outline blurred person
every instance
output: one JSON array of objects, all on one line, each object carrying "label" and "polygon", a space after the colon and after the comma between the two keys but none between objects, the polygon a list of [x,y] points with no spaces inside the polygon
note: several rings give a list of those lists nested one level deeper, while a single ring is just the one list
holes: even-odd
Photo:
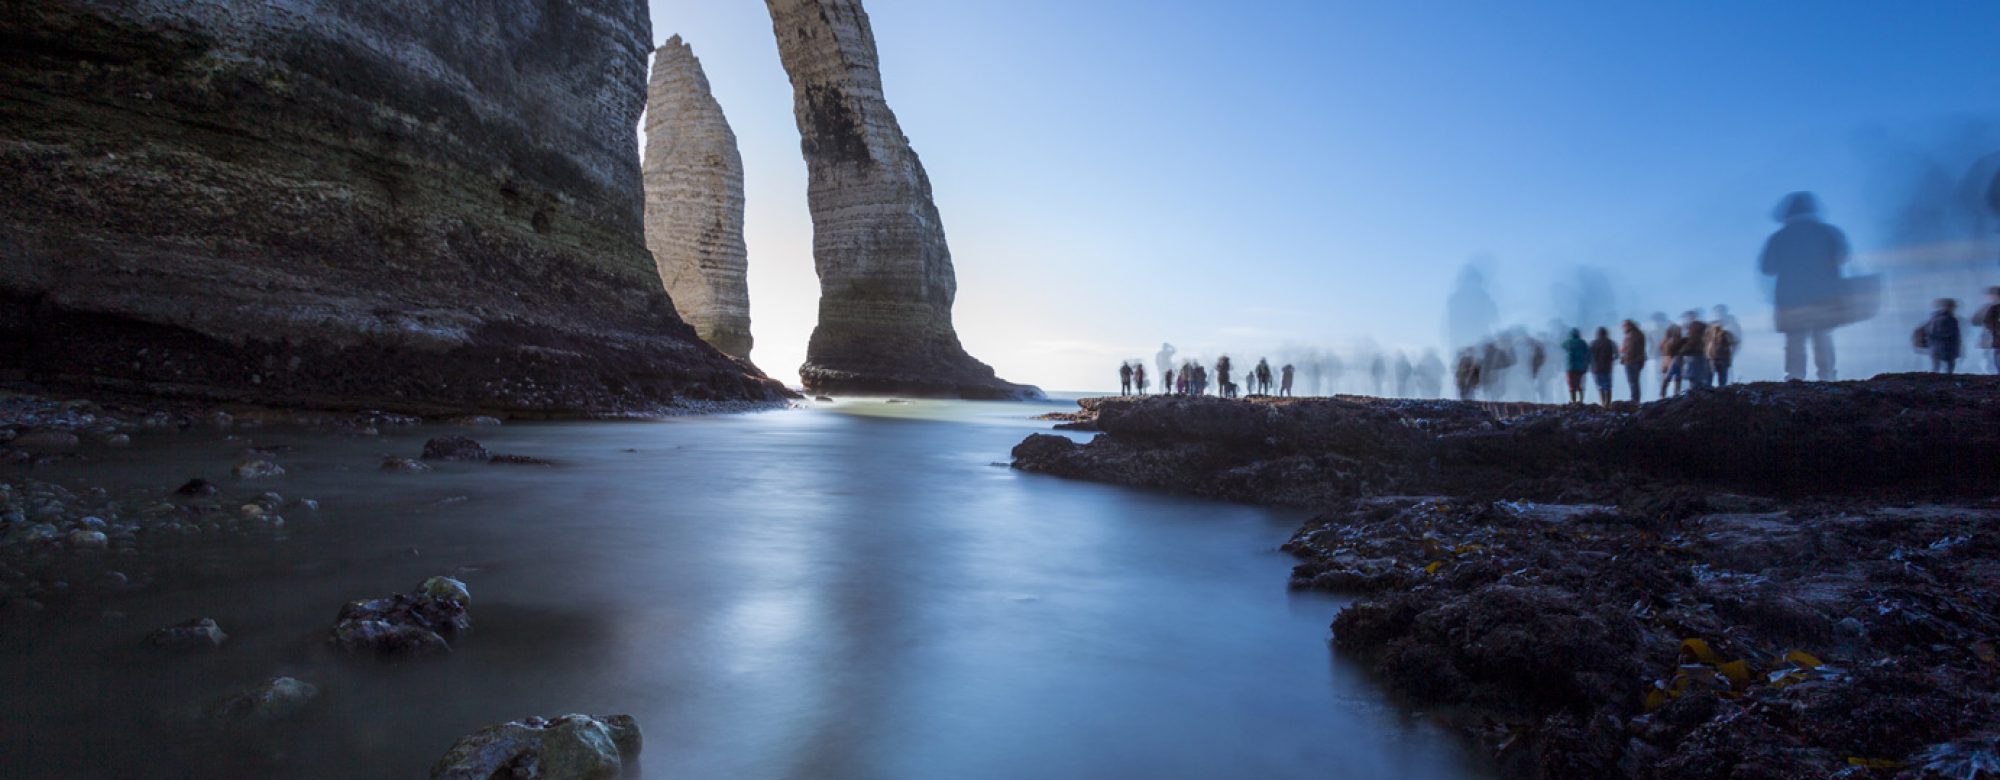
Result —
[{"label": "blurred person", "polygon": [[1177,393],[1176,384],[1176,376],[1175,371],[1170,365],[1162,371],[1162,394],[1171,395]]},{"label": "blurred person", "polygon": [[1147,376],[1143,361],[1133,361],[1133,380],[1136,393],[1141,396],[1147,395]]},{"label": "blurred person", "polygon": [[[1655,347],[1664,340],[1672,323],[1665,313],[1656,311],[1649,319],[1646,328],[1647,343]],[[1657,370],[1663,383],[1667,380],[1667,373],[1671,366],[1672,361],[1663,359],[1657,362]]]},{"label": "blurred person", "polygon": [[1698,313],[1690,311],[1687,315],[1688,321],[1678,353],[1680,363],[1679,370],[1690,389],[1707,388],[1712,386],[1713,378],[1712,367],[1707,357],[1708,324],[1698,319]]},{"label": "blurred person", "polygon": [[1624,366],[1633,403],[1637,404],[1641,402],[1641,382],[1642,372],[1647,360],[1650,343],[1645,333],[1635,321],[1628,319],[1622,323],[1623,337],[1620,352],[1620,363]]},{"label": "blurred person", "polygon": [[[1738,334],[1725,325],[1722,319],[1710,324],[1705,350],[1708,360],[1714,372],[1715,386],[1720,387],[1727,386],[1734,355],[1739,339]],[[1718,305],[1717,310],[1726,316],[1726,312]]]},{"label": "blurred person", "polygon": [[1939,299],[1936,303],[1937,308],[1923,327],[1921,331],[1932,362],[1932,371],[1948,374],[1955,374],[1955,365],[1962,353],[1960,324],[1956,315],[1957,300],[1953,299]]},{"label": "blurred person", "polygon": [[1724,304],[1716,304],[1712,310],[1713,319],[1711,324],[1729,332],[1739,343],[1743,334],[1740,323]]},{"label": "blurred person", "polygon": [[1121,396],[1129,396],[1132,389],[1133,369],[1131,364],[1127,362],[1121,362],[1119,370],[1119,374],[1121,383]]},{"label": "blurred person", "polygon": [[1417,392],[1423,398],[1441,398],[1444,387],[1445,365],[1435,349],[1426,349],[1423,356],[1419,361],[1415,372]]},{"label": "blurred person", "polygon": [[1598,327],[1595,338],[1589,343],[1590,370],[1602,404],[1607,407],[1611,405],[1613,392],[1613,383],[1612,372],[1618,358],[1618,345],[1611,339],[1608,328]]},{"label": "blurred person", "polygon": [[1475,390],[1481,383],[1481,367],[1479,358],[1473,348],[1467,348],[1461,351],[1455,373],[1456,386],[1460,400],[1472,400]]},{"label": "blurred person", "polygon": [[[1547,348],[1542,340],[1530,336],[1526,338],[1526,350],[1529,354],[1529,378],[1534,398],[1538,402],[1545,402],[1547,395],[1547,387],[1542,378],[1542,371],[1547,362]],[[1559,329],[1551,333],[1560,333]],[[1572,336],[1576,335],[1572,328]]]},{"label": "blurred person", "polygon": [[1257,393],[1263,395],[1269,395],[1272,384],[1272,370],[1268,363],[1267,359],[1260,357],[1254,371],[1257,387]]},{"label": "blurred person", "polygon": [[[1987,302],[1980,312],[1977,322],[1983,329],[1982,342],[1987,347],[1994,372],[2000,373],[2000,286],[1988,288],[1987,295]],[[2000,179],[1996,179],[1996,193],[2000,193]],[[2000,211],[2000,206],[1996,206],[1996,211]]]},{"label": "blurred person", "polygon": [[1784,225],[1768,238],[1760,257],[1760,272],[1775,277],[1775,328],[1785,335],[1785,378],[1789,381],[1804,380],[1807,347],[1810,343],[1817,379],[1830,382],[1837,377],[1832,329],[1855,320],[1850,311],[1849,293],[1843,282],[1842,269],[1849,259],[1849,245],[1842,231],[1819,219],[1820,204],[1810,192],[1793,192],[1782,200],[1773,216]]},{"label": "blurred person", "polygon": [[1286,363],[1280,370],[1281,380],[1280,392],[1282,396],[1289,397],[1293,395],[1293,391],[1295,374],[1295,368],[1293,364]]},{"label": "blurred person", "polygon": [[1502,400],[1505,387],[1506,371],[1517,363],[1515,355],[1509,347],[1501,344],[1498,340],[1489,340],[1484,344],[1477,374],[1482,397],[1490,402]]},{"label": "blurred person", "polygon": [[1590,346],[1581,336],[1580,330],[1572,328],[1568,337],[1561,345],[1565,358],[1566,376],[1568,384],[1568,404],[1582,405],[1584,397],[1584,376],[1589,371],[1591,359]]},{"label": "blurred person", "polygon": [[1216,359],[1214,375],[1221,397],[1233,397],[1235,385],[1231,380],[1231,359],[1225,354]]},{"label": "blurred person", "polygon": [[1171,393],[1173,388],[1170,377],[1173,372],[1174,364],[1174,358],[1177,353],[1177,349],[1169,343],[1163,342],[1160,349],[1154,357],[1157,370],[1163,381],[1163,392]]},{"label": "blurred person", "polygon": [[1683,339],[1681,326],[1669,323],[1658,344],[1657,354],[1661,364],[1661,389],[1659,394],[1662,399],[1672,397],[1668,392],[1670,386],[1673,391],[1672,395],[1678,395],[1681,390],[1682,375],[1681,370],[1681,362],[1678,357]]},{"label": "blurred person", "polygon": [[1416,369],[1404,351],[1398,350],[1393,368],[1395,397],[1406,398],[1411,396],[1413,375]]},{"label": "blurred person", "polygon": [[1383,356],[1378,353],[1371,358],[1369,371],[1373,387],[1372,395],[1379,397],[1383,396],[1385,379],[1387,372],[1386,363]]}]

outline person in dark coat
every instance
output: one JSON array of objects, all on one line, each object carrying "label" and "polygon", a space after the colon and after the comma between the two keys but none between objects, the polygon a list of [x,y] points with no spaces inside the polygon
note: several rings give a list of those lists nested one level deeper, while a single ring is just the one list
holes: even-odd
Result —
[{"label": "person in dark coat", "polygon": [[1649,342],[1645,333],[1635,321],[1628,319],[1622,323],[1623,339],[1619,354],[1620,362],[1625,368],[1633,403],[1641,403],[1641,377],[1649,352]]},{"label": "person in dark coat", "polygon": [[1680,370],[1690,389],[1711,387],[1713,379],[1712,367],[1706,353],[1708,338],[1708,325],[1698,319],[1695,312],[1689,312],[1687,325],[1677,353],[1681,361]]},{"label": "person in dark coat", "polygon": [[1957,303],[1955,299],[1940,299],[1937,303],[1937,309],[1924,326],[1925,339],[1932,362],[1932,371],[1948,374],[1955,373],[1955,365],[1962,353],[1961,331],[1959,322],[1955,314]]},{"label": "person in dark coat", "polygon": [[[2000,287],[1991,287],[1988,291],[1988,299],[1979,319],[1979,323],[1985,331],[1983,338],[1986,346],[1992,350],[1992,359],[1996,372],[2000,372]],[[1996,179],[1996,193],[2000,193],[2000,179]],[[2000,202],[1996,202],[1996,211],[2000,211]]]},{"label": "person in dark coat", "polygon": [[1618,358],[1618,345],[1611,339],[1607,328],[1597,328],[1596,336],[1590,343],[1590,370],[1602,404],[1607,407],[1611,405],[1613,380],[1612,375],[1613,367]]},{"label": "person in dark coat", "polygon": [[1121,396],[1130,396],[1132,388],[1133,369],[1130,363],[1121,363],[1119,373],[1121,384]]},{"label": "person in dark coat", "polygon": [[1706,348],[1708,359],[1714,370],[1716,386],[1720,387],[1728,385],[1730,371],[1738,340],[1737,333],[1726,325],[1726,320],[1719,319],[1709,325]]},{"label": "person in dark coat", "polygon": [[1785,334],[1785,379],[1804,380],[1806,349],[1810,342],[1817,379],[1828,382],[1836,378],[1832,329],[1844,322],[1846,304],[1841,271],[1849,258],[1849,246],[1843,232],[1819,219],[1819,203],[1810,192],[1795,192],[1783,198],[1774,216],[1784,225],[1769,237],[1760,257],[1760,271],[1775,278],[1776,329]]}]

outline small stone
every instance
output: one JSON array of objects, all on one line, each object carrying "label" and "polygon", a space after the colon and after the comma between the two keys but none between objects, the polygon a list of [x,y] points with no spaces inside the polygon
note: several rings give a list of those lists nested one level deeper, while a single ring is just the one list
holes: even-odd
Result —
[{"label": "small stone", "polygon": [[306,498],[297,500],[296,505],[309,511],[317,511],[319,508],[319,503],[314,499]]},{"label": "small stone", "polygon": [[530,456],[507,454],[501,454],[490,457],[489,463],[503,465],[523,465],[546,466],[554,465],[548,460]]},{"label": "small stone", "polygon": [[188,496],[212,496],[218,492],[217,486],[206,480],[194,477],[175,490],[175,495]]},{"label": "small stone", "polygon": [[228,637],[213,619],[203,617],[180,624],[156,630],[149,637],[149,642],[155,646],[185,650],[205,650],[219,648]]},{"label": "small stone", "polygon": [[87,528],[100,530],[106,527],[107,523],[103,519],[93,516],[87,516],[78,521]]},{"label": "small stone", "polygon": [[128,435],[122,433],[118,433],[105,437],[104,442],[107,446],[116,447],[130,446],[131,441]]},{"label": "small stone", "polygon": [[427,472],[432,470],[431,466],[415,459],[398,456],[385,456],[379,469],[385,471],[411,473]]},{"label": "small stone", "polygon": [[285,469],[269,459],[261,458],[246,458],[235,465],[232,470],[233,475],[241,479],[249,479],[279,476],[286,474]]},{"label": "small stone", "polygon": [[265,507],[259,504],[245,504],[239,507],[239,512],[240,516],[246,519],[255,519],[263,517],[266,513]]},{"label": "small stone", "polygon": [[464,606],[470,606],[469,591],[465,583],[454,578],[442,576],[434,576],[427,579],[420,585],[419,592],[430,598],[455,601]]},{"label": "small stone", "polygon": [[470,461],[484,461],[489,459],[489,452],[478,442],[468,437],[455,435],[431,438],[424,446],[422,458],[426,460]]},{"label": "small stone", "polygon": [[108,546],[108,538],[103,532],[92,530],[77,530],[68,535],[67,541],[70,546],[80,549],[102,549]]}]

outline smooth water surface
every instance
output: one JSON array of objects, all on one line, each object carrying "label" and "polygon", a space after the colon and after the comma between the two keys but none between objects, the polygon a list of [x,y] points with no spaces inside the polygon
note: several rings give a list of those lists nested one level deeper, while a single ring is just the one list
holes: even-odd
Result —
[{"label": "smooth water surface", "polygon": [[[154,483],[163,494],[192,475],[218,479],[231,497],[271,490],[321,501],[319,513],[292,510],[285,540],[216,546],[194,582],[109,603],[123,619],[71,612],[10,625],[0,643],[0,757],[6,777],[420,777],[455,738],[485,725],[537,714],[634,713],[646,731],[643,776],[682,778],[1459,778],[1486,774],[1454,737],[1385,701],[1379,689],[1327,646],[1337,599],[1286,591],[1289,557],[1277,549],[1302,516],[1018,473],[1002,466],[1043,406],[858,400],[815,409],[631,423],[528,423],[486,428],[385,430],[381,437],[341,437],[271,428],[150,435],[81,469]],[[342,602],[407,590],[431,574],[454,574],[470,584],[474,629],[449,657],[389,665],[334,655],[323,640]],[[324,693],[303,720],[267,731],[217,735],[184,723],[228,691],[280,673],[316,683]],[[416,455],[426,437],[453,430],[476,436],[492,450],[554,459],[556,468],[449,463],[426,475],[378,472],[382,454]],[[201,615],[216,618],[232,638],[214,654],[179,657],[143,646],[147,630]],[[246,444],[287,444],[287,476],[248,483],[221,478]]]}]

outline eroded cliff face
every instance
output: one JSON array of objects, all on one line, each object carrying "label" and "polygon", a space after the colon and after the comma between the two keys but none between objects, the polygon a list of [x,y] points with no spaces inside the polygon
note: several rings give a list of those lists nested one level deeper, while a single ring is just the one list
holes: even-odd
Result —
[{"label": "eroded cliff face", "polygon": [[676,316],[643,241],[643,193],[634,132],[643,106],[650,28],[644,0],[379,0],[362,4],[329,0],[55,0],[10,2],[0,24],[0,187],[0,330],[13,348],[0,351],[0,366],[38,378],[281,403],[433,409],[476,408],[533,413],[641,407],[679,399],[770,399],[784,393],[777,384],[707,346]]},{"label": "eroded cliff face", "polygon": [[648,94],[644,167],[646,238],[667,289],[680,315],[708,342],[728,354],[748,360],[752,346],[747,281],[747,252],[743,235],[744,210],[743,165],[735,137],[692,49],[676,35],[656,51]]},{"label": "eroded cliff face", "polygon": [[795,91],[795,113],[810,178],[809,199],[815,230],[815,264],[822,290],[818,323],[800,373],[805,386],[814,392],[881,393],[978,398],[1014,398],[1040,395],[1035,388],[1005,382],[962,349],[950,319],[957,285],[943,228],[924,169],[884,99],[875,44],[866,14],[857,0],[767,0],[782,60]]}]

